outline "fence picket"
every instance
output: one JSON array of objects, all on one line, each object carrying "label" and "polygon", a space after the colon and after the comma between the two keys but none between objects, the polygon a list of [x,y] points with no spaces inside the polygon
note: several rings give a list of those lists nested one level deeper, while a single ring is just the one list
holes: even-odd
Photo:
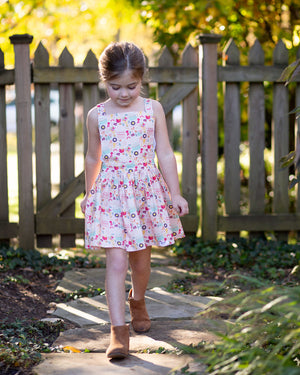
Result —
[{"label": "fence picket", "polygon": [[[96,105],[99,101],[99,92],[98,85],[94,83],[83,83],[83,108],[84,124],[83,128],[84,150],[84,155],[86,154],[87,148],[87,134],[86,121],[87,115],[89,110]],[[98,61],[96,57],[90,49],[84,61],[83,66],[90,69],[98,69]]]},{"label": "fence picket", "polygon": [[[73,83],[63,83],[59,85],[59,102],[60,107],[59,126],[60,148],[60,188],[61,190],[69,183],[73,180],[75,171],[75,113],[75,88]],[[59,66],[70,68],[74,66],[74,60],[67,48],[65,48],[59,58]],[[61,247],[75,247],[75,234],[61,234]],[[75,205],[73,202],[65,211],[61,216],[68,218],[74,217],[75,213]]]},{"label": "fence picket", "polygon": [[[265,166],[264,159],[265,137],[265,95],[263,82],[250,82],[249,87],[248,124],[249,148],[250,163],[249,180],[249,214],[263,214],[265,209]],[[258,40],[257,40],[250,50],[249,57],[249,65],[254,66],[259,70],[264,64],[264,52]],[[255,238],[261,237],[265,234],[261,232],[250,232],[248,236]]]},{"label": "fence picket", "polygon": [[[274,184],[274,198],[273,202],[274,204],[273,211],[276,213],[285,213],[289,211],[288,181],[288,176],[289,172],[288,169],[282,169],[280,163],[280,158],[289,153],[289,120],[288,116],[289,109],[288,94],[288,90],[284,82],[274,82],[273,93],[273,123],[272,146],[274,154],[273,178]],[[273,58],[273,65],[279,66],[283,69],[288,63],[288,51],[283,42],[280,40],[274,49]],[[288,233],[287,232],[277,233],[277,238],[286,242]]]},{"label": "fence picket", "polygon": [[[50,85],[45,83],[43,84],[35,84],[34,100],[35,116],[35,143],[36,165],[36,181],[37,199],[36,203],[37,207],[37,213],[51,198],[51,154],[50,150],[51,146],[51,134],[50,111]],[[35,52],[34,63],[36,67],[44,68],[49,66],[49,54],[41,42]],[[46,234],[44,235],[37,235],[37,247],[52,247],[52,236]]]},{"label": "fence picket", "polygon": [[[167,47],[164,47],[160,56],[158,62],[159,67],[171,67],[174,65],[173,60],[173,58],[170,52]],[[168,111],[166,111],[166,119],[170,143],[173,145],[173,134],[172,119],[172,115],[173,114]],[[158,98],[159,98],[163,97],[166,92],[170,89],[170,84],[166,83],[163,83],[158,85]],[[177,101],[176,105],[179,102]]]},{"label": "fence picket", "polygon": [[[199,130],[198,107],[198,90],[196,86],[190,94],[185,97],[182,103],[183,118],[182,129],[182,181],[185,181],[182,185],[182,191],[183,195],[187,200],[189,204],[189,215],[182,218],[186,232],[196,233],[199,225],[199,217],[197,203],[197,170],[198,150]],[[182,65],[185,67],[198,67],[198,51],[189,44],[185,48],[182,55]]]},{"label": "fence picket", "polygon": [[[241,119],[240,100],[240,82],[226,82],[225,86],[224,107],[224,154],[225,162],[224,185],[225,208],[228,215],[240,214],[240,164],[239,160],[240,148]],[[240,52],[233,40],[231,40],[226,48],[224,52],[226,56],[226,65],[232,67],[232,66],[237,67],[240,65]],[[239,237],[239,232],[226,232],[226,239],[234,239]]]}]

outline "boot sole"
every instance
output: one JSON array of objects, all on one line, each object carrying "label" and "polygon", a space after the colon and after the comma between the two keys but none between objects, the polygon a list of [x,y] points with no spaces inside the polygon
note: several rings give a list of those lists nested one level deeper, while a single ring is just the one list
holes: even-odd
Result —
[{"label": "boot sole", "polygon": [[150,328],[146,330],[137,330],[133,328],[133,330],[137,333],[145,333],[150,331]]},{"label": "boot sole", "polygon": [[123,359],[127,357],[129,355],[127,354],[119,352],[116,352],[118,353],[114,353],[107,356],[108,358],[113,359]]}]

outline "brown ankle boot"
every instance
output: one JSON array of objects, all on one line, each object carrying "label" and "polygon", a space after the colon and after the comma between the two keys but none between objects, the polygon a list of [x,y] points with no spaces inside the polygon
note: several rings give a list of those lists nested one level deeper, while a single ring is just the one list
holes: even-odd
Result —
[{"label": "brown ankle boot", "polygon": [[111,339],[110,344],[107,350],[106,349],[106,354],[108,358],[117,359],[121,359],[127,357],[129,352],[129,325],[115,326],[111,325]]},{"label": "brown ankle boot", "polygon": [[128,299],[129,303],[131,318],[132,318],[131,323],[135,332],[140,333],[146,332],[150,330],[151,326],[151,322],[149,316],[147,312],[145,303],[145,299],[138,300],[134,300],[132,297],[132,288],[129,293]]}]

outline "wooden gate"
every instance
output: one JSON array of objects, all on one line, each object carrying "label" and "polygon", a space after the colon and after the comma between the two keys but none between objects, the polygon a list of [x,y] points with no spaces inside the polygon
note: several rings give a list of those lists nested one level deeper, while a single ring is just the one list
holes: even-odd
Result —
[{"label": "wooden gate", "polygon": [[[4,153],[0,161],[0,192],[4,199],[0,205],[0,240],[9,241],[10,238],[18,236],[20,246],[27,249],[35,247],[35,237],[37,247],[52,247],[52,235],[60,234],[62,247],[75,246],[76,233],[83,237],[84,229],[84,219],[75,217],[74,201],[84,190],[84,172],[75,177],[74,169],[75,147],[75,87],[80,86],[84,119],[86,118],[88,110],[98,103],[100,99],[98,65],[97,59],[91,51],[87,54],[82,67],[75,67],[73,58],[66,47],[60,57],[58,66],[49,66],[49,54],[41,43],[35,52],[33,64],[30,64],[29,47],[33,37],[27,34],[10,37],[15,51],[15,70],[6,70],[4,66],[4,55],[0,61],[0,108],[5,108],[5,85],[16,84],[18,170],[19,198],[19,223],[10,223],[8,202],[6,148],[6,128],[5,111],[1,111],[0,120],[0,152]],[[172,139],[172,110],[177,104],[182,103],[183,112],[182,141],[182,192],[189,202],[190,214],[183,218],[184,229],[188,232],[194,233],[198,230],[197,185],[198,123],[198,52],[188,44],[183,54],[181,66],[174,66],[172,57],[167,49],[163,50],[157,67],[149,67],[149,83],[157,86],[157,98],[161,101],[167,116],[169,135]],[[51,153],[50,90],[53,85],[58,87],[59,101],[60,192],[52,200],[51,163]],[[33,171],[32,164],[33,148],[32,144],[31,89],[32,83],[34,87],[35,143],[36,171]],[[87,148],[87,133],[84,125],[83,138],[83,153]],[[36,198],[33,193],[33,178],[34,172],[36,177]]]}]

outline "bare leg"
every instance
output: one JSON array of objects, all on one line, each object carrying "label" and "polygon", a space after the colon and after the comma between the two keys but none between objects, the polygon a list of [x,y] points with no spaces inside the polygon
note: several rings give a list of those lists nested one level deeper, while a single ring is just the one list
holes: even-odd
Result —
[{"label": "bare leg", "polygon": [[110,248],[106,250],[106,279],[105,283],[106,291],[106,295],[109,311],[111,323],[114,326],[121,326],[125,324],[125,303],[126,299],[125,294],[125,280],[128,268],[128,258],[127,253],[124,249],[116,248]]},{"label": "bare leg", "polygon": [[132,290],[132,297],[136,300],[140,300],[144,298],[148,283],[150,275],[151,269],[151,247],[149,247],[144,250],[137,251],[133,252],[129,252],[129,261],[131,270]]}]

